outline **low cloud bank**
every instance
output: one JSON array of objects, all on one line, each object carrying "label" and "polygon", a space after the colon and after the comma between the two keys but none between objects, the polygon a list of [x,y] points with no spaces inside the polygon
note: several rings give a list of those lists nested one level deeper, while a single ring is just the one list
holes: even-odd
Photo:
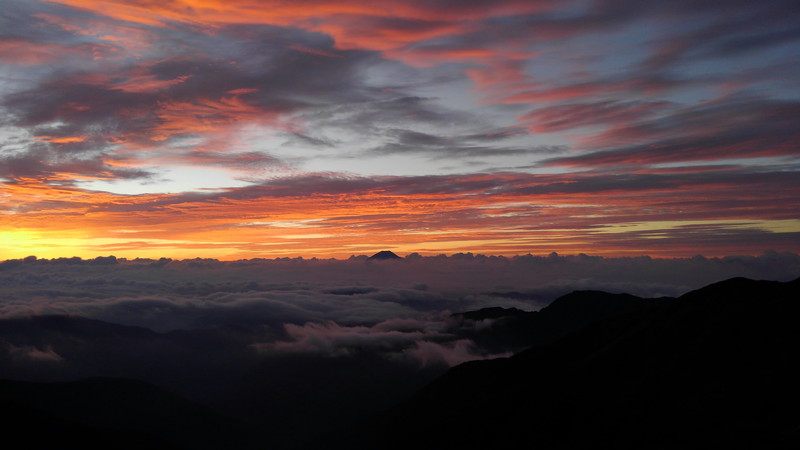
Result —
[{"label": "low cloud bank", "polygon": [[[182,260],[129,260],[107,257],[85,260],[79,258],[39,259],[33,257],[0,263],[0,319],[53,315],[78,316],[121,325],[143,327],[161,333],[194,330],[216,330],[238,326],[237,353],[255,352],[263,357],[288,353],[343,357],[369,352],[420,364],[457,364],[467,360],[498,356],[477,347],[462,334],[464,323],[455,323],[451,313],[497,306],[532,311],[571,291],[591,289],[629,293],[643,297],[676,296],[711,283],[736,276],[787,281],[800,275],[800,256],[790,253],[769,252],[760,256],[700,257],[677,259],[592,257],[588,255],[491,257],[466,253],[425,257],[414,254],[398,260],[374,261],[362,256],[347,260],[285,259],[223,262],[210,259]],[[53,342],[37,341],[36,345],[20,342],[5,346],[12,359],[51,360],[69,359]],[[488,326],[473,322],[470,326]]]},{"label": "low cloud bank", "polygon": [[108,257],[86,260],[77,258],[8,260],[0,264],[0,317],[15,317],[45,314],[70,314],[164,331],[236,324],[264,324],[279,328],[284,324],[330,321],[343,326],[370,326],[392,319],[408,319],[443,311],[459,312],[490,306],[514,307],[528,311],[540,309],[559,296],[583,288],[628,293],[644,297],[675,296],[710,283],[737,276],[787,281],[800,275],[800,256],[790,253],[769,252],[759,256],[735,256],[720,258],[659,259],[646,257],[626,258],[603,258],[584,255],[495,257],[468,254],[428,257],[412,255],[399,260],[373,261],[360,256],[345,260],[288,259],[223,262],[206,259],[182,260],[127,260]]},{"label": "low cloud bank", "polygon": [[263,425],[265,436],[289,436],[305,422],[327,427],[334,416],[344,423],[386,408],[406,398],[455,365],[474,360],[503,357],[526,346],[506,318],[482,314],[465,316],[456,313],[497,306],[534,312],[571,291],[592,289],[629,293],[643,297],[676,296],[718,281],[736,276],[787,281],[800,275],[800,255],[774,252],[755,257],[664,259],[548,255],[505,258],[467,254],[375,261],[360,256],[345,260],[288,259],[223,262],[212,260],[128,260],[106,257],[98,260],[29,258],[0,263],[0,370],[4,378],[34,381],[74,380],[90,377],[123,377],[147,381],[208,405],[219,405]]},{"label": "low cloud bank", "polygon": [[398,361],[414,362],[422,366],[437,365],[453,366],[470,360],[509,356],[509,352],[493,353],[480,349],[472,340],[461,337],[462,333],[481,327],[487,327],[489,321],[474,321],[457,318],[447,312],[443,312],[436,317],[432,316],[422,319],[390,319],[371,326],[341,326],[331,321],[319,323],[309,322],[303,325],[285,324],[286,337],[278,341],[254,344],[253,348],[264,354],[279,354],[284,353],[313,354],[327,357],[352,356],[364,352],[374,352],[388,359]]}]

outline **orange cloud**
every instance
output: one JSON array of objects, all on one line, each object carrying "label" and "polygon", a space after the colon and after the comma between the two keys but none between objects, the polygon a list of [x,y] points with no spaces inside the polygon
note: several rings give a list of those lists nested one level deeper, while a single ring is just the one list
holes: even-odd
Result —
[{"label": "orange cloud", "polygon": [[734,245],[749,254],[765,250],[740,238],[748,233],[759,234],[763,246],[765,236],[786,250],[800,250],[790,234],[800,232],[800,222],[785,214],[799,206],[791,189],[765,203],[762,191],[741,196],[736,178],[723,173],[718,181],[698,179],[689,185],[664,184],[660,175],[641,179],[639,190],[632,190],[622,181],[619,187],[602,185],[605,181],[593,180],[591,175],[575,177],[504,174],[494,184],[490,175],[447,177],[438,188],[420,178],[420,185],[401,178],[343,180],[320,178],[284,179],[265,185],[217,193],[122,195],[88,191],[50,181],[28,179],[6,184],[0,204],[4,219],[0,232],[15,237],[0,258],[14,257],[35,251],[42,257],[63,256],[66,248],[83,257],[111,254],[133,258],[141,255],[180,257],[201,255],[226,259],[285,256],[345,257],[383,247],[424,253],[465,251],[507,255],[556,251],[563,253],[591,252],[608,255],[648,254],[663,256],[719,255],[729,252],[724,247]]},{"label": "orange cloud", "polygon": [[[366,49],[393,52],[415,42],[466,31],[471,28],[470,22],[495,16],[536,12],[553,8],[553,1],[509,0],[494,2],[437,2],[394,0],[376,2],[367,0],[339,2],[320,0],[296,2],[243,0],[168,0],[159,2],[111,0],[55,0],[60,3],[91,11],[119,20],[150,25],[169,26],[170,22],[178,22],[207,27],[208,31],[225,24],[262,24],[299,27],[307,30],[327,33],[334,37],[338,49]],[[418,57],[412,53],[394,52],[395,56],[409,55],[412,59]],[[480,50],[465,50],[464,56],[476,53]]]},{"label": "orange cloud", "polygon": [[78,136],[59,137],[47,136],[36,136],[41,141],[48,142],[60,144],[73,143],[84,142],[86,138]]},{"label": "orange cloud", "polygon": [[127,92],[140,93],[157,91],[183,82],[190,78],[191,75],[181,76],[168,80],[162,80],[158,79],[153,75],[142,75],[140,76],[132,77],[122,82],[114,84],[114,88]]},{"label": "orange cloud", "polygon": [[260,23],[286,25],[305,20],[328,16],[355,15],[386,17],[397,17],[432,20],[471,20],[498,15],[517,14],[544,10],[553,7],[553,1],[519,0],[508,0],[496,2],[472,2],[468,4],[459,1],[437,2],[398,0],[389,0],[379,3],[367,0],[347,1],[312,0],[293,2],[273,0],[167,0],[155,2],[140,0],[57,0],[57,2],[92,11],[117,19],[148,24],[163,24],[169,21],[177,21],[193,23]]}]

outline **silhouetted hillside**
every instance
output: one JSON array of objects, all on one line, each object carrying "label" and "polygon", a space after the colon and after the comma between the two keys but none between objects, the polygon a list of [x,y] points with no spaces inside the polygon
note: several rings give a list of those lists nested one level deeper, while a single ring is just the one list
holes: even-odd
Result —
[{"label": "silhouetted hillside", "polygon": [[235,389],[226,402],[226,409],[247,417],[269,435],[269,447],[273,449],[294,448],[305,443],[311,438],[321,433],[329,433],[351,424],[367,415],[372,415],[408,398],[447,369],[442,366],[420,367],[410,364],[402,364],[368,352],[333,358],[316,355],[287,355],[270,358],[252,370],[236,384]]},{"label": "silhouetted hillside", "polygon": [[576,291],[558,298],[540,311],[527,312],[514,308],[504,308],[494,307],[457,314],[456,316],[475,321],[492,320],[491,326],[479,328],[465,335],[480,345],[496,352],[507,351],[520,351],[532,346],[550,343],[593,322],[629,312],[653,307],[669,299],[645,299],[627,294],[614,294],[597,291]]},{"label": "silhouetted hillside", "polygon": [[23,434],[26,448],[63,448],[100,449],[117,448],[194,449],[249,448],[257,441],[253,430],[213,411],[143,382],[121,379],[92,378],[73,382],[40,383],[0,380],[0,406],[6,418],[10,418],[12,426],[6,428]]},{"label": "silhouetted hillside", "polygon": [[36,335],[40,340],[49,342],[50,338],[58,336],[69,335],[82,339],[105,339],[111,337],[131,337],[139,339],[152,337],[156,334],[148,329],[140,327],[124,326],[76,316],[58,315],[43,315],[20,318],[7,318],[0,321],[0,332],[4,336],[11,338],[18,336],[28,337],[32,335],[31,330],[41,330]]},{"label": "silhouetted hillside", "polygon": [[531,448],[557,449],[576,448],[795,448],[800,439],[800,390],[797,383],[800,373],[793,363],[800,348],[800,327],[796,326],[800,311],[800,280],[784,283],[736,278],[704,288],[652,307],[631,311],[588,326],[552,344],[535,347],[509,358],[465,363],[450,370],[409,401],[354,431],[339,448],[443,448],[492,449]]},{"label": "silhouetted hillside", "polygon": [[163,440],[151,434],[141,431],[113,429],[89,425],[58,417],[43,411],[35,410],[0,397],[0,406],[4,419],[3,427],[6,432],[5,438],[8,443],[13,440],[24,442],[25,448],[53,448],[69,450],[119,449],[128,450],[135,450],[144,448],[158,450],[182,450],[177,444]]}]

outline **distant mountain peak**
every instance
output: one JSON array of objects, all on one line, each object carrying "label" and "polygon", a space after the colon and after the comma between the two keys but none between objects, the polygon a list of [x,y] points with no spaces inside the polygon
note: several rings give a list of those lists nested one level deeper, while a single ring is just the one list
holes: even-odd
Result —
[{"label": "distant mountain peak", "polygon": [[400,257],[391,251],[383,250],[385,251],[380,251],[377,253],[369,257],[370,260],[379,260],[396,259],[400,259]]}]

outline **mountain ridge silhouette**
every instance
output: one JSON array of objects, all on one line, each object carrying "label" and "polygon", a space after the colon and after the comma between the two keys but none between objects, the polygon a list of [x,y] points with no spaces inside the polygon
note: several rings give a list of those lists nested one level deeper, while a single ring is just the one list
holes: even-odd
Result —
[{"label": "mountain ridge silhouette", "polygon": [[554,449],[607,447],[621,449],[648,448],[706,448],[713,446],[768,448],[792,448],[800,439],[800,413],[794,406],[800,398],[797,382],[800,371],[791,364],[800,342],[800,331],[794,322],[800,313],[800,279],[784,283],[734,278],[693,291],[655,306],[622,313],[588,325],[552,343],[533,347],[509,358],[468,362],[451,369],[408,401],[341,437],[336,448],[417,448],[535,448]]}]

